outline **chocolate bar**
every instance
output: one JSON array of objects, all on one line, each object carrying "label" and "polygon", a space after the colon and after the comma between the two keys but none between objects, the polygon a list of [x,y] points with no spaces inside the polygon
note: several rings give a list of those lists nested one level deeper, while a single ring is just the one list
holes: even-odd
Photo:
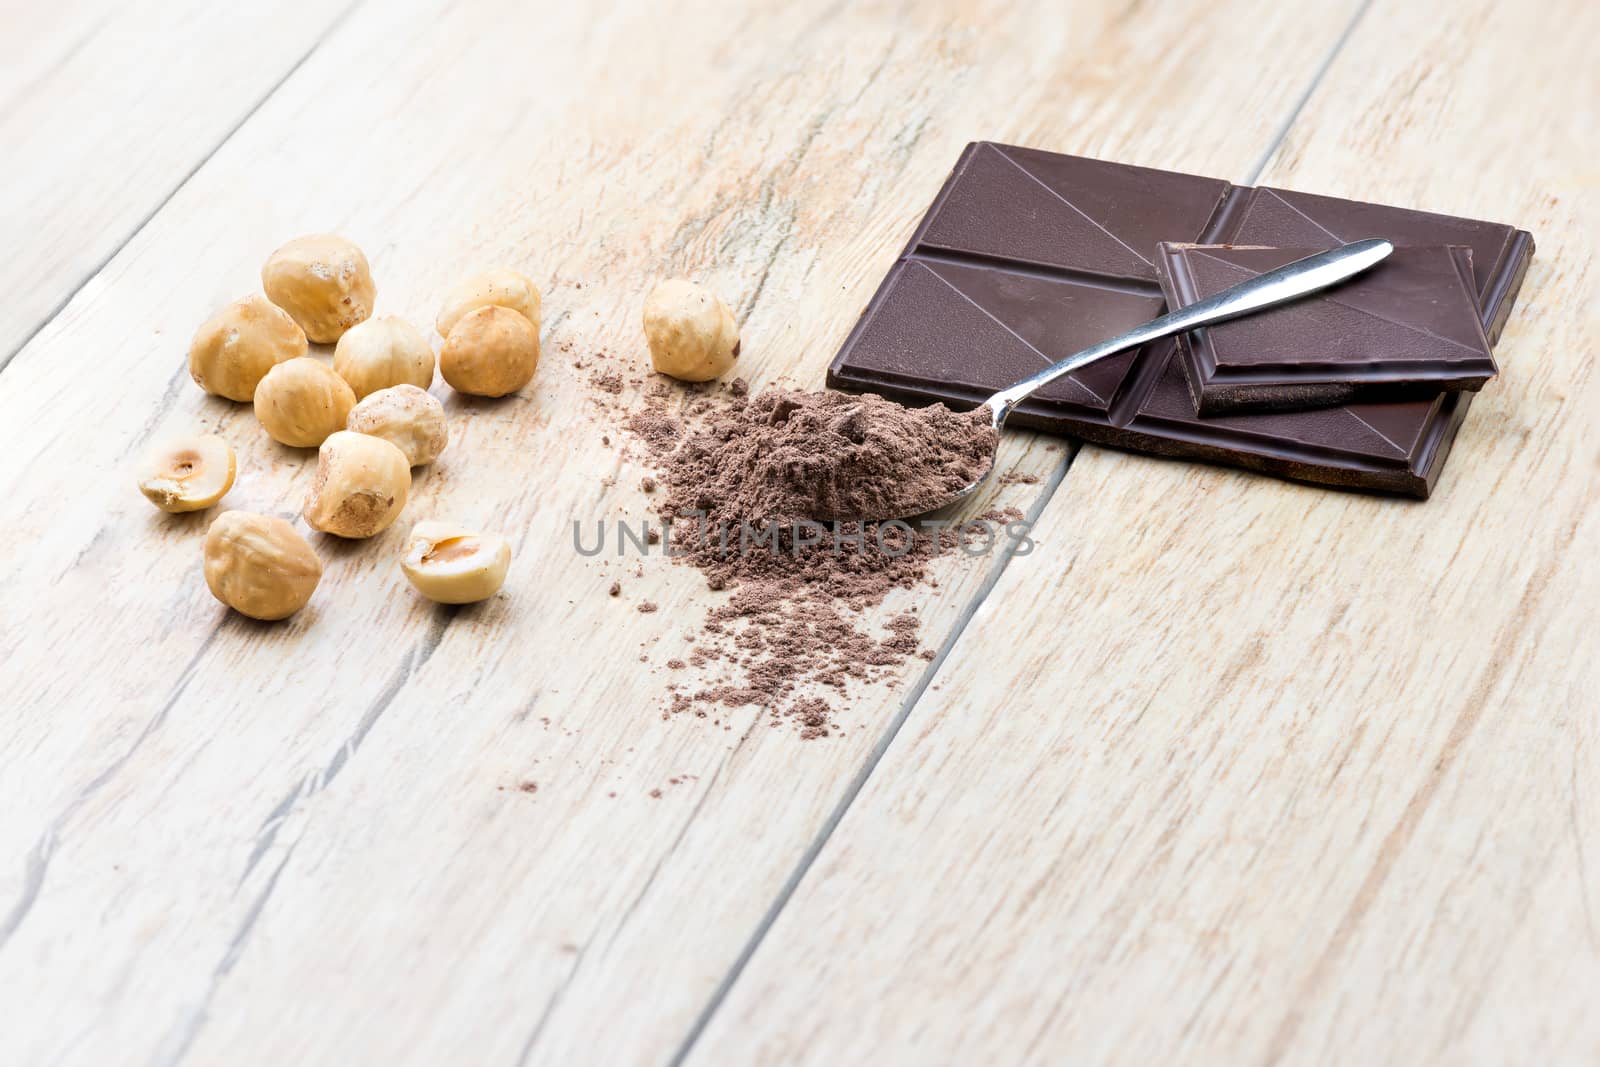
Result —
[{"label": "chocolate bar", "polygon": [[[1492,342],[1509,313],[1533,252],[1532,235],[1505,225],[1267,188],[1238,187],[1220,180],[982,142],[970,145],[828,369],[829,386],[884,394],[906,402],[973,407],[994,392],[1088,345],[1144,322],[1165,310],[1154,261],[1160,241],[1319,249],[1370,236],[1387,237],[1398,245],[1459,245],[1470,249],[1479,316]],[[1096,362],[1047,386],[1017,408],[1010,421],[1112,447],[1217,462],[1314,483],[1427,497],[1473,394],[1450,390],[1404,401],[1213,417],[1198,416],[1172,338]]]},{"label": "chocolate bar", "polygon": [[[1473,279],[1471,249],[1460,246],[1400,246],[1379,265],[1334,288],[1278,308],[1193,331],[1179,340],[1178,358],[1197,409],[1204,416],[1246,411],[1291,410],[1368,400],[1407,399],[1446,389],[1478,389],[1497,371],[1480,318]],[[1311,249],[1163,244],[1157,247],[1156,268],[1167,305],[1180,308],[1312,253]]]}]

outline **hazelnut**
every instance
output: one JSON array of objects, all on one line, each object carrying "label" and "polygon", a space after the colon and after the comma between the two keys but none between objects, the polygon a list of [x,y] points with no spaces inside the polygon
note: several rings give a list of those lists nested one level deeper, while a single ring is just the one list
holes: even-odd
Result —
[{"label": "hazelnut", "polygon": [[224,496],[233,485],[236,473],[235,453],[227,441],[216,434],[182,436],[162,443],[148,453],[140,465],[138,476],[139,488],[156,507],[168,513],[192,512],[209,508]]},{"label": "hazelnut", "polygon": [[472,277],[455,286],[447,296],[436,320],[436,327],[441,337],[447,337],[462,317],[469,312],[485,306],[501,306],[520,313],[530,321],[536,332],[540,327],[541,295],[534,283],[524,275],[506,268],[497,268]]},{"label": "hazelnut", "polygon": [[370,317],[375,297],[375,287],[366,257],[356,245],[344,238],[329,233],[298,237],[274,251],[261,269],[265,295],[294,319],[313,343],[334,343],[349,329]]},{"label": "hazelnut", "polygon": [[377,391],[360,401],[350,413],[346,426],[349,431],[381,438],[400,448],[412,467],[431,463],[446,446],[448,435],[442,402],[422,389],[406,383]]},{"label": "hazelnut", "polygon": [[386,529],[400,513],[407,500],[411,482],[409,463],[399,448],[382,438],[339,430],[321,444],[315,480],[302,512],[312,528],[344,538],[368,538]]},{"label": "hazelnut", "polygon": [[462,604],[478,602],[493,596],[503,584],[511,558],[510,545],[501,537],[476,533],[451,523],[424,520],[414,526],[401,567],[411,584],[427,599],[446,604]]},{"label": "hazelnut", "polygon": [[356,400],[351,387],[329,367],[310,357],[301,357],[275,366],[261,381],[255,393],[255,411],[259,421],[272,438],[290,447],[314,447],[320,445],[328,435],[343,428]]},{"label": "hazelnut", "polygon": [[306,335],[289,315],[260,294],[253,294],[228,305],[201,326],[192,340],[189,352],[189,367],[192,378],[205,392],[241,402],[250,402],[260,381],[276,364],[308,354]]},{"label": "hazelnut", "polygon": [[428,341],[418,329],[402,319],[394,316],[384,316],[367,320],[351,328],[337,341],[332,368],[349,383],[358,399],[395,385],[407,384],[426,389],[432,382],[435,366],[435,357]]},{"label": "hazelnut", "polygon": [[700,285],[685,279],[670,279],[658,283],[647,298],[643,313],[643,325],[655,371],[683,380],[696,382],[714,379],[732,368],[740,349],[739,331],[731,312],[716,295]]},{"label": "hazelnut", "polygon": [[472,395],[500,397],[520,389],[531,380],[537,367],[540,351],[538,332],[524,315],[496,305],[476,308],[462,316],[447,337],[439,358],[441,375],[457,391]]},{"label": "hazelnut", "polygon": [[320,581],[323,566],[307,540],[282,518],[231,510],[218,516],[209,528],[204,545],[204,575],[210,591],[220,602],[251,618],[269,621],[285,618],[305,606]]}]

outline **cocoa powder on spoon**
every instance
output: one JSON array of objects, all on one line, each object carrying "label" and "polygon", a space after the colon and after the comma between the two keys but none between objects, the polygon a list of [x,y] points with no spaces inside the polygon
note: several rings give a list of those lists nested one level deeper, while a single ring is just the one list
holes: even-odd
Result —
[{"label": "cocoa powder on spoon", "polygon": [[674,460],[697,484],[687,510],[704,512],[716,523],[792,523],[807,519],[885,515],[912,516],[928,510],[975,481],[987,468],[997,437],[984,412],[958,413],[938,404],[913,410],[875,395],[769,390],[752,399],[707,435],[696,438]]}]

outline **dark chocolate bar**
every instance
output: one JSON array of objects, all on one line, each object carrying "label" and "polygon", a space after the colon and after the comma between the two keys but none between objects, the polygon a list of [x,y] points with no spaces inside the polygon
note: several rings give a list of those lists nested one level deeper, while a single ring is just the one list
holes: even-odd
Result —
[{"label": "dark chocolate bar", "polygon": [[[1179,361],[1198,411],[1203,415],[1324,407],[1360,401],[1417,398],[1445,389],[1479,389],[1497,371],[1479,315],[1470,249],[1462,246],[1402,246],[1374,268],[1337,287],[1287,305],[1191,332],[1178,345]],[[1167,305],[1180,308],[1312,253],[1312,249],[1165,244],[1160,244],[1155,264]]]},{"label": "dark chocolate bar", "polygon": [[[1219,180],[987,143],[969,144],[941,192],[828,369],[829,386],[875,392],[913,403],[937,401],[968,407],[1052,362],[1161,313],[1165,306],[1154,264],[1158,242],[1269,245],[1320,250],[1363,237],[1384,236],[1401,245],[1461,245],[1470,249],[1480,316],[1490,339],[1499,334],[1534,251],[1531,235],[1510,226],[1271,189],[1240,188]],[[1208,418],[1198,416],[1170,338],[1096,363],[1051,384],[1018,408],[1011,421],[1114,447],[1229,464],[1299,480],[1427,497],[1472,395],[1452,390],[1406,401]]]}]

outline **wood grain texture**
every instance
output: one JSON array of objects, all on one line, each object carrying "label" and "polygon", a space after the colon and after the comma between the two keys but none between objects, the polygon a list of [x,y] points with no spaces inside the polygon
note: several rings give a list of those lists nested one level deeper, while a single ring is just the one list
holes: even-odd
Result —
[{"label": "wood grain texture", "polygon": [[[917,4],[719,8],[631,3],[604,15],[507,3],[459,6],[413,1],[351,15],[0,376],[0,530],[25,551],[1,555],[0,688],[20,711],[0,721],[0,1003],[0,1047],[24,1062],[663,1062],[677,1048],[905,701],[919,668],[859,693],[839,740],[804,746],[744,708],[717,724],[661,719],[665,662],[712,597],[687,568],[580,560],[569,547],[571,519],[644,514],[638,467],[621,460],[584,381],[599,350],[639,360],[638,306],[658,275],[691,272],[732,298],[745,325],[745,373],[820,385],[824,366],[964,143],[978,135],[1240,177],[1262,156],[1355,8],[1347,3],[1296,14],[1265,0],[1234,0],[1214,23],[1175,7],[1109,12],[1092,3],[1007,9]],[[447,399],[454,440],[440,463],[420,476],[401,528],[360,546],[317,540],[329,568],[312,606],[283,626],[254,625],[219,609],[199,580],[199,537],[207,519],[157,516],[128,484],[130,458],[153,435],[203,426],[226,434],[240,451],[241,478],[226,504],[293,515],[312,475],[305,456],[266,441],[248,410],[200,396],[182,366],[187,336],[216,306],[254,287],[261,258],[288,235],[324,228],[352,235],[375,262],[379,309],[429,322],[440,293],[466,272],[502,262],[526,270],[545,288],[546,352],[536,389],[502,404]],[[432,609],[411,597],[393,566],[405,525],[438,514],[508,531],[516,554],[507,596],[462,612]],[[941,595],[897,594],[874,617],[916,606],[933,647],[954,631],[998,562],[954,557],[940,564]],[[1183,69],[1228,45],[1238,23],[1255,28],[1239,77],[1191,87]],[[1007,440],[1005,461],[1046,476],[1064,463],[1059,444],[1019,433]],[[1040,488],[1000,486],[998,503],[1029,507]]]},{"label": "wood grain texture", "polygon": [[985,1062],[1594,1063],[1600,1054],[1593,990],[1600,988],[1600,675],[1593,652],[1600,575],[1596,411],[1595,111],[1600,85],[1588,45],[1600,27],[1592,4],[1376,5],[1356,29],[1261,177],[1264,182],[1513,221],[1534,230],[1540,251],[1498,353],[1503,373],[1475,402],[1435,498],[1424,504],[1342,495],[1242,474],[1084,449],[1041,516],[1039,552],[1012,562],[708,1028],[689,1063]]},{"label": "wood grain texture", "polygon": [[306,0],[217,4],[200,0],[73,0],[67,3],[7,4],[0,43],[0,142],[8,160],[0,177],[0,289],[0,369],[24,343],[138,229],[321,38],[349,3],[313,3]]}]

